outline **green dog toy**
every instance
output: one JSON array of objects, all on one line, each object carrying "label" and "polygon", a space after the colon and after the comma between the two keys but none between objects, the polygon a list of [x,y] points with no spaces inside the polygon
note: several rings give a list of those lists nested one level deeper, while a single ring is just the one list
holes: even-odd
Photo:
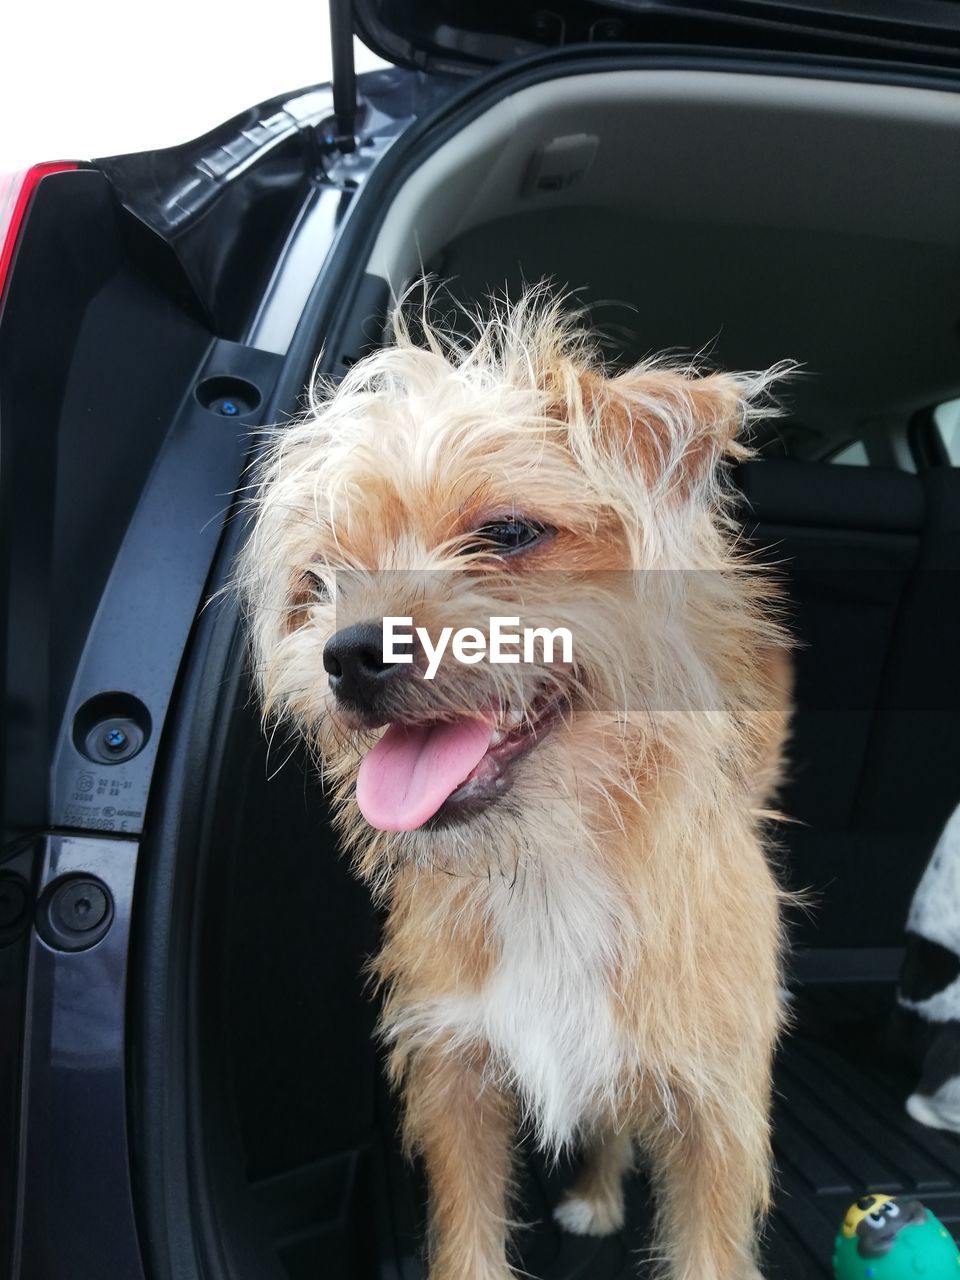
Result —
[{"label": "green dog toy", "polygon": [[960,1280],[960,1252],[947,1230],[932,1212],[914,1199],[899,1199],[885,1194],[869,1194],[862,1197],[848,1210],[835,1242],[833,1262],[835,1280]]}]

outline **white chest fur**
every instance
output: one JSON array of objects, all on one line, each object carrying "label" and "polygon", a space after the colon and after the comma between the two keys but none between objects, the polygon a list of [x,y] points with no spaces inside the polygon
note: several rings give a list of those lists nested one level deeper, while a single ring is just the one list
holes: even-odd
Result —
[{"label": "white chest fur", "polygon": [[609,881],[596,865],[570,851],[521,872],[513,883],[496,878],[485,889],[489,933],[499,942],[499,962],[480,991],[467,996],[446,996],[403,1011],[388,1030],[422,1039],[446,1038],[454,1044],[486,1043],[493,1050],[493,1070],[515,1090],[544,1147],[556,1150],[569,1142],[612,1092],[623,1065],[623,1042],[614,1017],[610,976],[616,960],[618,913]]}]

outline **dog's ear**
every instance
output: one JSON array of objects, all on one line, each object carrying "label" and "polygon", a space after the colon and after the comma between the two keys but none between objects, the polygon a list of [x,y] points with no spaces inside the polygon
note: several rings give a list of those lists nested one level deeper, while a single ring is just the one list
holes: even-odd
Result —
[{"label": "dog's ear", "polygon": [[711,492],[718,465],[725,458],[749,457],[750,450],[739,437],[753,415],[759,380],[754,376],[741,377],[723,373],[702,376],[664,367],[642,366],[608,378],[591,370],[580,378],[582,402],[578,408],[594,438],[594,443],[610,461],[619,462],[638,474],[648,488],[681,501]]}]

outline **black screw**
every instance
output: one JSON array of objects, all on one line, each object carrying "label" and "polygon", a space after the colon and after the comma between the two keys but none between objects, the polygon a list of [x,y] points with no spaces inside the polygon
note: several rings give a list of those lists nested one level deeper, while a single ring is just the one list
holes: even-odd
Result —
[{"label": "black screw", "polygon": [[[89,760],[113,766],[129,760],[143,748],[146,735],[136,720],[119,714],[105,715],[96,722],[82,728],[83,736],[82,744],[77,743],[83,755]],[[88,773],[80,782],[77,789],[91,791],[94,784],[94,776]]]},{"label": "black screw", "polygon": [[122,751],[127,747],[129,739],[127,733],[121,728],[115,726],[107,730],[103,735],[103,742],[107,749],[112,752],[118,752]]},{"label": "black screw", "polygon": [[68,883],[58,890],[51,905],[52,913],[56,922],[62,927],[77,933],[86,933],[98,928],[105,919],[108,909],[108,899],[103,889],[92,881],[79,880]]},{"label": "black screw", "polygon": [[114,909],[111,895],[107,886],[90,875],[73,877],[53,883],[42,896],[36,918],[36,929],[46,944],[57,951],[78,952],[94,947],[108,932],[113,920]]}]

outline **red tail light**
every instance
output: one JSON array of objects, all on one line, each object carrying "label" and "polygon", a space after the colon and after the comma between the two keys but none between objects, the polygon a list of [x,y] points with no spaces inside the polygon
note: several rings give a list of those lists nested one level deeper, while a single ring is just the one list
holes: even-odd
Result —
[{"label": "red tail light", "polygon": [[42,179],[50,174],[77,169],[77,163],[60,161],[35,165],[28,169],[14,174],[0,175],[0,301],[2,301],[20,233],[26,218],[35,190]]}]

